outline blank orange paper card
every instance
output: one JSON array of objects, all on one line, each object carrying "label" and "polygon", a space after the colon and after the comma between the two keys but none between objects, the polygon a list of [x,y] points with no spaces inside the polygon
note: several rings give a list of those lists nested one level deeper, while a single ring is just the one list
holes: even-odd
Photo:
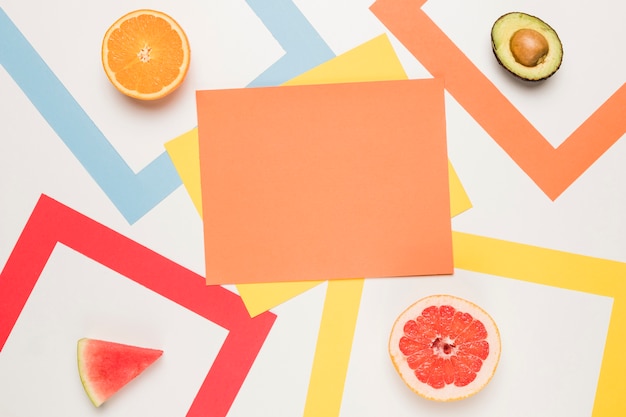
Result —
[{"label": "blank orange paper card", "polygon": [[234,284],[352,278],[451,274],[453,270],[443,81],[428,79],[198,91],[197,95],[198,123],[207,284]]}]

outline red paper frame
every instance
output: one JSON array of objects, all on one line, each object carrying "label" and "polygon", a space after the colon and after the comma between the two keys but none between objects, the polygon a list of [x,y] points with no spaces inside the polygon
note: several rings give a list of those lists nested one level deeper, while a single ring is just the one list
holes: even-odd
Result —
[{"label": "red paper frame", "polygon": [[219,286],[207,286],[203,277],[193,272],[47,196],[42,194],[0,275],[0,354],[17,320],[57,243],[61,243],[224,328],[230,331],[187,413],[187,417],[225,417],[276,319],[275,313],[267,312],[251,318],[239,296]]}]

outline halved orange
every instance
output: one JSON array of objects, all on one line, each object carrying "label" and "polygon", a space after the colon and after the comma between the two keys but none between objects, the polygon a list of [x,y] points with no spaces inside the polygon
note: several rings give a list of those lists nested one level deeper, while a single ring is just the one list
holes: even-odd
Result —
[{"label": "halved orange", "polygon": [[428,399],[439,401],[450,401],[462,399],[477,393],[492,379],[500,358],[501,346],[499,331],[494,321],[482,308],[467,300],[449,295],[435,295],[421,299],[406,309],[394,323],[389,340],[389,351],[394,367],[406,384],[416,393]]},{"label": "halved orange", "polygon": [[113,85],[121,92],[131,97],[143,100],[152,100],[164,97],[180,86],[188,71],[190,60],[190,47],[186,34],[175,20],[163,12],[153,10],[144,9],[131,12],[118,19],[105,33],[102,45],[102,61],[105,73]]}]

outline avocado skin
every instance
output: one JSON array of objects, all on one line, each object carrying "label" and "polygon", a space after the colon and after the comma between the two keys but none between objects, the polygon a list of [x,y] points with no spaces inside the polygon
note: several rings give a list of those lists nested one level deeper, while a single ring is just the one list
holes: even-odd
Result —
[{"label": "avocado skin", "polygon": [[[563,58],[563,49],[561,40],[555,30],[541,19],[533,15],[522,12],[509,12],[499,17],[493,24],[491,34],[491,43],[492,51],[498,63],[509,73],[521,80],[528,82],[535,83],[546,80],[554,75],[558,71],[561,66]],[[551,39],[548,39],[551,49],[556,44],[560,50],[560,56],[556,65],[553,69],[541,77],[531,78],[526,77],[516,72],[507,66],[498,54],[496,41],[494,38],[494,29],[498,23],[507,18],[516,15],[522,15],[529,19],[533,19],[541,24],[546,26],[550,31],[551,35]],[[516,28],[516,30],[524,28],[525,26]]]}]

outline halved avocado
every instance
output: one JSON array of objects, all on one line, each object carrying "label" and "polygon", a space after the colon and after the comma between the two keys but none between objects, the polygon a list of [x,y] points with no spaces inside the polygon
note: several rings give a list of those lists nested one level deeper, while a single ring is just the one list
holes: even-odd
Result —
[{"label": "halved avocado", "polygon": [[521,12],[510,12],[497,19],[493,26],[491,31],[492,49],[499,63],[511,73],[525,80],[536,81],[546,79],[555,73],[561,65],[563,54],[562,44],[557,34],[552,27],[537,17]]}]

